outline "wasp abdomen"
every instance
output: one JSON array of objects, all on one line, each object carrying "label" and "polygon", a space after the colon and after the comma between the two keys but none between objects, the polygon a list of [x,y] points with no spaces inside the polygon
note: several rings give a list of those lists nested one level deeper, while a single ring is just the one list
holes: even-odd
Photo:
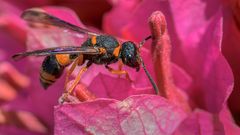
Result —
[{"label": "wasp abdomen", "polygon": [[46,89],[58,79],[62,74],[65,67],[65,66],[60,65],[55,55],[49,55],[51,56],[47,56],[44,60],[42,64],[42,65],[40,73],[40,80],[41,84],[44,88],[45,89]]}]

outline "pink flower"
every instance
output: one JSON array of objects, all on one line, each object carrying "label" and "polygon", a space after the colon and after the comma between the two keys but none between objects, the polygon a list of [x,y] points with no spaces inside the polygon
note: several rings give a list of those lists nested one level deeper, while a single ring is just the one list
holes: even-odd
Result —
[{"label": "pink flower", "polygon": [[[105,32],[135,41],[140,41],[150,32],[147,23],[143,20],[147,20],[151,13],[157,9],[162,9],[167,18],[169,32],[173,49],[172,56],[174,64],[171,69],[169,61],[169,54],[165,51],[170,51],[171,46],[165,46],[170,45],[168,38],[165,24],[161,15],[156,13],[150,21],[152,33],[155,37],[152,44],[155,50],[152,50],[154,64],[152,68],[150,60],[146,62],[151,73],[156,75],[158,85],[163,94],[168,100],[170,104],[174,104],[186,111],[185,113],[171,114],[177,117],[175,122],[166,120],[172,124],[176,124],[180,122],[181,124],[173,129],[168,129],[169,124],[162,130],[158,124],[159,130],[150,130],[157,134],[170,134],[174,132],[174,134],[213,134],[217,133],[226,134],[238,134],[239,128],[234,124],[226,106],[226,102],[233,88],[233,78],[231,70],[227,62],[221,53],[221,46],[223,27],[223,23],[222,14],[220,10],[213,11],[208,15],[204,15],[205,7],[201,1],[189,2],[175,1],[170,3],[159,1],[143,1],[139,4],[138,2],[129,3],[128,1],[118,1],[110,13],[105,16],[104,23]],[[59,134],[69,132],[73,134],[75,131],[91,133],[112,133],[112,128],[116,129],[117,134],[130,134],[130,132],[148,134],[148,126],[145,126],[143,121],[137,122],[142,124],[142,128],[127,128],[122,125],[128,117],[132,116],[131,110],[136,110],[143,107],[135,103],[130,95],[129,100],[133,100],[133,103],[127,103],[128,109],[124,110],[122,117],[121,109],[117,108],[118,104],[124,104],[125,100],[120,103],[114,101],[109,105],[102,105],[102,99],[71,106],[75,109],[70,110],[70,105],[62,106],[58,106],[55,113],[56,119],[55,131]],[[109,97],[117,99],[124,99],[120,92],[121,88],[114,87],[118,83],[114,83],[114,78],[110,79],[105,75],[100,75],[99,79],[95,79],[90,85],[89,89],[95,93],[100,94],[96,97]],[[146,88],[151,85],[143,78],[144,73],[135,74],[131,72],[135,85],[139,87]],[[96,117],[95,121],[85,115],[85,108],[90,115]],[[141,92],[131,87],[126,87],[127,94],[130,91]],[[122,98],[113,95],[110,88],[115,88],[114,93],[118,93]],[[70,121],[66,124],[60,124],[62,119]],[[103,123],[114,126],[108,130]],[[144,59],[150,59],[148,55],[143,52]],[[101,89],[108,90],[106,95],[102,94]],[[164,119],[158,121],[155,119],[150,122],[164,122]],[[150,115],[155,117],[155,113],[149,110]],[[101,81],[101,83],[96,84],[91,88],[91,84]],[[99,125],[96,120],[104,121]],[[108,82],[113,82],[107,86],[104,82]],[[142,115],[138,115],[136,119],[141,119]],[[129,127],[135,121],[129,121]],[[73,127],[69,130],[61,127],[68,127]],[[112,120],[119,122],[109,124]],[[100,102],[97,106],[88,104],[94,104]],[[121,84],[121,86],[128,86],[128,84]],[[93,108],[103,106],[96,110]],[[146,49],[151,47],[146,44]],[[170,110],[161,109],[165,112]],[[133,96],[135,99],[141,97]],[[114,108],[110,111],[108,107]],[[186,93],[188,100],[184,96]],[[146,94],[145,97],[151,99]],[[107,112],[112,112],[110,116]],[[165,8],[171,6],[171,9]],[[157,18],[154,22],[154,16]],[[143,93],[148,90],[142,90]],[[77,126],[82,128],[73,128]],[[117,17],[125,17],[120,19]],[[196,14],[192,15],[193,11]],[[142,110],[147,110],[148,107]],[[110,119],[113,117],[117,119]],[[188,114],[187,118],[184,117]],[[155,49],[154,45],[157,45]]]}]

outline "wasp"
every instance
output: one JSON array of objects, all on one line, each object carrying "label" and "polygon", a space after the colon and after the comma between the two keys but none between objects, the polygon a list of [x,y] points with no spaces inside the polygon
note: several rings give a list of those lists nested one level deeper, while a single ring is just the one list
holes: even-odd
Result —
[{"label": "wasp", "polygon": [[[121,69],[117,70],[114,69],[109,66],[111,64],[120,61],[121,65],[126,65],[139,71],[141,65],[142,66],[154,89],[157,95],[159,91],[156,85],[145,66],[145,65],[140,55],[140,49],[143,44],[149,39],[151,39],[151,36],[149,36],[139,43],[138,47],[134,42],[130,41],[125,41],[120,44],[118,40],[114,37],[109,35],[96,33],[72,24],[60,19],[45,12],[45,11],[33,9],[28,9],[23,12],[21,16],[23,19],[30,23],[35,23],[57,27],[61,29],[66,29],[79,34],[86,35],[88,38],[79,46],[64,46],[44,49],[19,53],[12,56],[13,60],[19,60],[27,56],[46,56],[42,63],[40,73],[40,81],[42,86],[46,89],[56,81],[62,75],[64,70],[67,66],[71,65],[67,72],[65,84],[64,88],[67,95],[71,94],[76,85],[79,83],[82,74],[93,64],[104,65],[106,69],[110,72],[114,74],[121,75],[125,75],[128,80],[130,80],[130,78],[127,71]],[[66,90],[66,85],[71,74],[74,70],[76,66],[80,66],[85,64],[78,73],[71,87]]]}]

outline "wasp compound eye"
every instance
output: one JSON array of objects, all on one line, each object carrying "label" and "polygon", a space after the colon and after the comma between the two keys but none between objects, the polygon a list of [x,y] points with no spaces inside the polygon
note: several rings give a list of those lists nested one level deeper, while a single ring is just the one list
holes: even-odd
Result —
[{"label": "wasp compound eye", "polygon": [[137,69],[138,72],[140,64],[139,59],[137,53],[138,50],[136,46],[133,42],[129,41],[125,42],[122,45],[121,56],[120,56],[124,64],[128,65],[129,66]]}]

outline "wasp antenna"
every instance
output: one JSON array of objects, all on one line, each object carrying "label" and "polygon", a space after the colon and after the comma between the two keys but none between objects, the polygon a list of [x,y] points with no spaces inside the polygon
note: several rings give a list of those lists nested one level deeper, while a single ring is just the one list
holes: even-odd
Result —
[{"label": "wasp antenna", "polygon": [[151,38],[153,37],[150,35],[144,39],[146,41]]},{"label": "wasp antenna", "polygon": [[157,86],[152,77],[146,68],[146,67],[140,55],[139,56],[141,63],[142,66],[146,74],[152,85],[154,89],[156,94],[158,95],[159,94],[159,90]]},{"label": "wasp antenna", "polygon": [[20,54],[16,54],[12,56],[12,59],[15,61],[17,61],[23,58],[24,57],[25,57],[23,54],[19,53]]},{"label": "wasp antenna", "polygon": [[141,48],[146,41],[151,38],[153,37],[151,35],[149,36],[144,39],[139,43],[139,47],[137,48]]}]

